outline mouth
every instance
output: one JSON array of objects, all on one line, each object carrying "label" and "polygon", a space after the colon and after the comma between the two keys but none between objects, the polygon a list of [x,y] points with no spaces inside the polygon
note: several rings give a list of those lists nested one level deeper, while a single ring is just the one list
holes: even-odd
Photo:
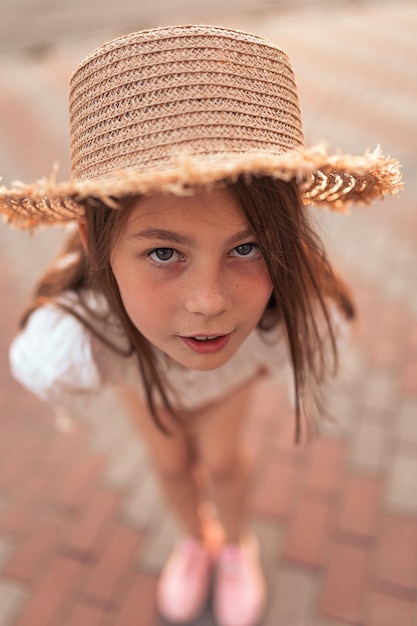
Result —
[{"label": "mouth", "polygon": [[209,354],[217,352],[221,350],[225,347],[229,340],[231,333],[221,335],[206,335],[184,336],[180,336],[180,339],[192,350],[197,353],[204,354]]}]

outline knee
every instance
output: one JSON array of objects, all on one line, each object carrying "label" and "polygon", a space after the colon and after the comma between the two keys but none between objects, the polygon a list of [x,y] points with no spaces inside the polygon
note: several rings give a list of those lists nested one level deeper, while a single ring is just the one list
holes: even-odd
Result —
[{"label": "knee", "polygon": [[184,478],[188,477],[193,470],[193,463],[191,458],[185,458],[181,459],[176,459],[175,461],[167,459],[163,462],[155,463],[155,469],[156,473],[162,482],[178,482],[184,480]]},{"label": "knee", "polygon": [[247,455],[241,454],[228,458],[220,459],[207,463],[207,471],[213,484],[218,484],[227,483],[235,480],[240,476],[244,477],[249,473],[251,465],[249,457]]}]

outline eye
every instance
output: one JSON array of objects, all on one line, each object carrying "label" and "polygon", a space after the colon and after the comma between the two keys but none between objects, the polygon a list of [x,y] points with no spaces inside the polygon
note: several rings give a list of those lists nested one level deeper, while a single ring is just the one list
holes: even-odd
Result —
[{"label": "eye", "polygon": [[259,254],[259,250],[258,245],[252,242],[248,242],[250,243],[245,243],[238,246],[231,251],[230,255],[234,257],[253,257]]},{"label": "eye", "polygon": [[147,256],[157,263],[163,264],[167,264],[174,261],[179,257],[179,253],[175,249],[171,248],[157,248],[149,252]]}]

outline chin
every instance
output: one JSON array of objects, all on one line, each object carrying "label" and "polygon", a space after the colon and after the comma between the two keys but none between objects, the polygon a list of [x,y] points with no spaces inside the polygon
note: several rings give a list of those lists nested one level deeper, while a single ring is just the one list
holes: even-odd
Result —
[{"label": "chin", "polygon": [[209,371],[217,369],[227,363],[231,359],[235,352],[230,351],[226,354],[196,355],[191,355],[190,357],[181,359],[175,359],[183,368],[201,371]]}]

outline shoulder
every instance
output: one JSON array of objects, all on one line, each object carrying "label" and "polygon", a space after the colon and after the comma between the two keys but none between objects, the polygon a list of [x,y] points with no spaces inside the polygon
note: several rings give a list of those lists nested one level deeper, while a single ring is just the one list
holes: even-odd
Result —
[{"label": "shoulder", "polygon": [[[77,317],[80,312],[76,294],[66,293],[59,300],[41,306],[31,314],[24,329],[16,336],[11,346],[9,355],[11,372],[21,384],[46,401],[51,402],[60,401],[65,393],[76,393],[95,390],[103,383],[96,357],[93,353],[94,334],[91,326]],[[74,310],[75,315],[69,311]]]}]

